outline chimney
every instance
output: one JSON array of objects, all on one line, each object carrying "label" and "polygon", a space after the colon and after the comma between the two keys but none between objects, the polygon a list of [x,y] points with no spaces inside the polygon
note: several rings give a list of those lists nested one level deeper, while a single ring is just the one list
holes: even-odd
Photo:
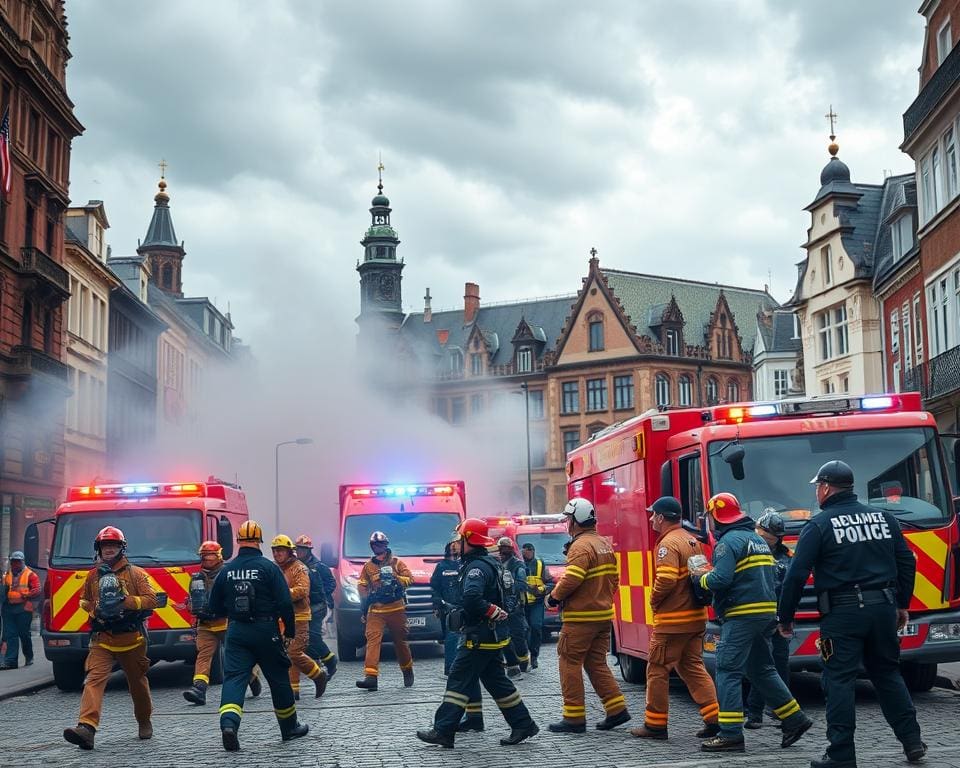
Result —
[{"label": "chimney", "polygon": [[480,306],[480,301],[479,284],[469,282],[465,284],[464,307],[464,324],[468,325],[474,322]]},{"label": "chimney", "polygon": [[424,298],[425,306],[424,304],[423,321],[425,323],[430,323],[432,319],[431,299],[429,286],[428,288],[427,286]]}]

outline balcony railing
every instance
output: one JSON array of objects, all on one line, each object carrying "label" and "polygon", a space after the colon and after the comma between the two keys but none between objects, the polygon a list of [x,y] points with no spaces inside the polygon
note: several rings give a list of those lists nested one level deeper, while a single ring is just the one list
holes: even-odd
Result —
[{"label": "balcony railing", "polygon": [[40,277],[52,286],[63,293],[65,297],[70,295],[69,273],[41,250],[33,247],[23,247],[21,251],[21,273]]},{"label": "balcony railing", "polygon": [[904,142],[908,141],[946,95],[960,76],[960,46],[955,46],[938,68],[903,115],[904,135]]},{"label": "balcony railing", "polygon": [[951,349],[907,371],[901,373],[901,382],[900,390],[908,392],[914,391],[919,392],[924,401],[935,400],[960,390],[960,346]]}]

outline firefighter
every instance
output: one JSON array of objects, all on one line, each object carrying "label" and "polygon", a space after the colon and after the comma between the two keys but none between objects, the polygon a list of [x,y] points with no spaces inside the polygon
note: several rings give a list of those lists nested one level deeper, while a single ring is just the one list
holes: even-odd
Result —
[{"label": "firefighter", "polygon": [[90,569],[83,584],[79,607],[89,615],[92,628],[88,654],[85,664],[86,675],[80,705],[78,725],[64,730],[63,736],[69,742],[87,750],[93,749],[96,730],[99,726],[104,691],[115,664],[123,670],[133,702],[139,738],[143,740],[152,738],[152,703],[149,684],[146,675],[150,665],[146,652],[147,646],[144,623],[152,610],[158,607],[158,600],[145,571],[129,563],[125,555],[127,543],[121,530],[111,525],[101,529],[95,538],[94,549],[101,563]]},{"label": "firefighter", "polygon": [[313,554],[313,543],[311,538],[305,534],[301,534],[296,540],[296,557],[308,568],[310,583],[310,604],[311,616],[309,624],[309,640],[306,651],[307,655],[324,666],[329,681],[337,671],[338,659],[323,639],[323,622],[328,610],[333,611],[333,594],[335,590],[335,581],[329,568]]},{"label": "firefighter", "polygon": [[[237,532],[238,552],[235,558],[223,567],[215,580],[210,596],[210,612],[214,617],[228,617],[224,664],[224,682],[221,690],[220,723],[223,747],[228,751],[239,751],[238,733],[243,710],[244,693],[254,666],[259,665],[269,685],[275,714],[284,741],[306,736],[309,729],[307,725],[298,722],[295,703],[288,673],[291,663],[284,647],[295,638],[296,624],[290,589],[279,567],[261,555],[262,529],[257,522],[249,520],[241,524]],[[278,620],[284,625],[281,631]]]},{"label": "firefighter", "polygon": [[501,651],[509,642],[508,613],[503,607],[506,589],[502,564],[486,551],[495,541],[488,536],[488,525],[482,520],[468,517],[458,526],[457,532],[461,538],[462,557],[460,569],[462,609],[452,609],[450,619],[453,625],[461,627],[464,638],[451,668],[442,703],[436,712],[432,729],[417,731],[417,738],[428,743],[453,748],[456,733],[472,730],[484,731],[480,687],[481,683],[494,700],[511,729],[511,734],[499,741],[502,746],[514,745],[536,735],[539,731],[514,685],[506,675],[501,662]]},{"label": "firefighter", "polygon": [[435,567],[430,580],[434,613],[441,622],[444,635],[444,677],[448,675],[459,644],[460,634],[448,628],[446,619],[450,610],[461,607],[461,599],[459,578],[460,558],[460,541],[459,537],[445,546],[443,559]]},{"label": "firefighter", "polygon": [[551,576],[542,559],[536,557],[534,543],[526,542],[521,549],[527,575],[527,591],[525,595],[525,615],[529,629],[528,638],[528,646],[530,654],[530,669],[538,669],[538,658],[543,636],[543,628],[545,616],[544,598],[553,589],[554,583]]},{"label": "firefighter", "polygon": [[402,672],[404,687],[411,687],[414,682],[413,662],[407,638],[405,603],[405,589],[413,583],[412,574],[405,563],[392,555],[387,535],[380,531],[374,531],[370,538],[370,546],[373,554],[370,560],[363,565],[357,584],[361,600],[361,619],[365,624],[366,648],[364,678],[355,682],[357,687],[371,691],[377,691],[380,652],[385,628],[389,629],[398,663]]},{"label": "firefighter", "polygon": [[523,672],[527,671],[530,659],[527,643],[528,628],[525,615],[525,599],[527,592],[527,571],[523,560],[516,555],[513,541],[508,537],[504,536],[497,541],[498,555],[503,565],[507,590],[504,607],[509,613],[508,623],[511,637],[511,643],[504,648],[508,677],[519,680]]},{"label": "firefighter", "polygon": [[[768,507],[756,521],[755,531],[770,546],[775,562],[775,589],[777,598],[779,599],[785,574],[792,557],[792,552],[784,545],[782,540],[785,533],[785,524],[781,515]],[[776,631],[771,634],[772,655],[776,671],[786,686],[790,687],[789,656],[789,640]],[[751,688],[745,704],[746,721],[744,727],[748,729],[757,729],[761,727],[764,710],[764,703],[762,697],[757,689]],[[772,710],[767,709],[767,714],[772,716]]]},{"label": "firefighter", "polygon": [[899,670],[900,648],[897,632],[909,622],[908,606],[914,591],[916,561],[893,514],[860,503],[854,490],[854,471],[843,461],[826,462],[810,482],[816,486],[816,499],[821,510],[802,530],[784,581],[780,605],[780,633],[788,637],[804,585],[812,568],[820,613],[820,651],[823,665],[822,680],[825,691],[828,747],[823,759],[810,762],[813,768],[841,768],[856,766],[854,738],[855,724],[855,685],[860,667],[864,668],[877,693],[884,716],[902,745],[908,762],[920,762],[926,753],[915,709]]},{"label": "firefighter", "polygon": [[707,519],[716,536],[712,571],[701,567],[690,572],[699,582],[700,587],[712,593],[714,610],[721,621],[721,632],[716,651],[716,675],[720,707],[719,718],[720,733],[701,743],[701,752],[745,752],[742,680],[745,676],[770,705],[783,727],[781,748],[790,747],[813,725],[777,674],[771,654],[770,631],[776,624],[775,561],[767,543],[755,533],[753,520],[741,511],[739,501],[732,493],[719,493],[708,499]]},{"label": "firefighter", "polygon": [[592,686],[600,698],[607,716],[595,725],[598,730],[609,730],[631,719],[625,700],[606,662],[606,656],[610,648],[611,622],[614,616],[613,599],[618,586],[617,563],[610,543],[596,533],[596,514],[593,504],[581,497],[569,500],[562,513],[568,517],[568,531],[572,538],[567,554],[566,572],[546,599],[551,606],[561,606],[562,627],[558,644],[561,686],[563,697],[563,720],[549,725],[549,730],[556,733],[584,733],[586,716],[582,671],[586,670]]},{"label": "firefighter", "polygon": [[[222,547],[215,541],[204,541],[197,552],[201,558],[201,568],[191,581],[191,587],[187,607],[197,620],[196,637],[197,656],[195,664],[192,687],[182,694],[188,702],[198,705],[206,705],[206,692],[210,682],[210,672],[212,660],[225,639],[227,621],[225,617],[215,617],[208,611],[209,594],[215,580],[223,565]],[[261,681],[254,670],[249,683],[251,692],[254,697],[259,696],[262,690]]]},{"label": "firefighter", "polygon": [[306,675],[315,683],[315,697],[320,698],[325,691],[327,683],[327,675],[324,669],[306,653],[310,637],[311,606],[310,601],[310,574],[306,566],[296,558],[294,542],[287,535],[279,534],[272,540],[271,547],[274,561],[280,567],[289,588],[294,608],[296,626],[294,640],[287,646],[287,653],[292,664],[289,669],[289,677],[295,700],[299,700],[300,684],[300,672]]},{"label": "firefighter", "polygon": [[646,671],[646,706],[644,726],[630,730],[635,737],[665,740],[667,735],[670,672],[674,670],[687,687],[700,712],[705,725],[697,734],[698,739],[712,737],[719,732],[718,719],[719,707],[715,685],[703,663],[702,646],[707,617],[706,608],[696,600],[688,576],[688,558],[704,555],[700,542],[681,527],[682,507],[680,502],[671,495],[658,498],[647,510],[653,530],[658,534],[655,550],[655,577],[650,598],[653,620]]},{"label": "firefighter", "polygon": [[25,557],[23,551],[13,551],[9,558],[9,569],[3,578],[1,594],[5,596],[0,605],[1,622],[3,629],[2,640],[6,645],[6,653],[0,665],[0,670],[17,669],[21,645],[24,657],[24,666],[32,666],[34,659],[34,655],[31,634],[31,627],[35,606],[34,601],[41,595],[41,587],[38,575],[24,564]]}]

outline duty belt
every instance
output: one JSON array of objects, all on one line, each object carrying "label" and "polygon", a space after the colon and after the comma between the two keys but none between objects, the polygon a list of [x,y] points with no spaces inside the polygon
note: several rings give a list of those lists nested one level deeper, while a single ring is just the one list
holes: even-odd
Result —
[{"label": "duty belt", "polygon": [[856,585],[854,587],[831,590],[818,596],[818,603],[821,613],[825,615],[835,608],[842,606],[851,606],[864,607],[868,605],[886,604],[895,605],[895,593],[892,587],[883,587],[863,588]]}]

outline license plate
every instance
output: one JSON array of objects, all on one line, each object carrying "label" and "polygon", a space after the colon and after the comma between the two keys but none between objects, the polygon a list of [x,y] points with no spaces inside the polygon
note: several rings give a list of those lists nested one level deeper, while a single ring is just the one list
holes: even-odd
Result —
[{"label": "license plate", "polygon": [[903,629],[898,632],[898,635],[902,637],[911,637],[919,635],[919,626],[914,623],[908,623]]},{"label": "license plate", "polygon": [[406,616],[406,627],[426,627],[426,616]]}]

